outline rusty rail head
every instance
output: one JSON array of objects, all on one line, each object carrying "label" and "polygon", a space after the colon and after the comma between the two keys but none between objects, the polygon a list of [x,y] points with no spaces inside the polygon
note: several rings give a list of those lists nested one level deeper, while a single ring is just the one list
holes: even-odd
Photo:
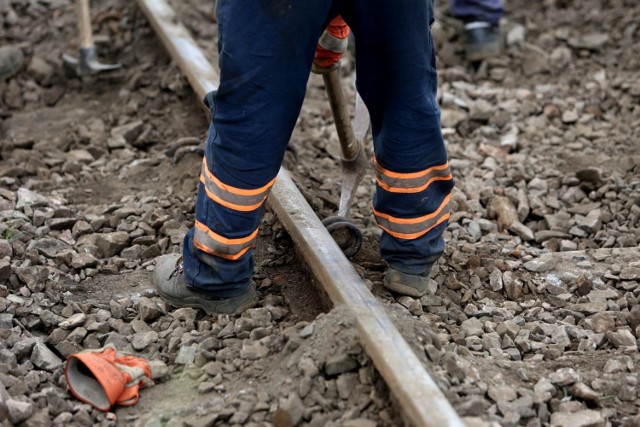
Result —
[{"label": "rusty rail head", "polygon": [[[286,171],[282,168],[272,190],[269,201],[295,242],[317,280],[323,287],[334,304],[344,304],[354,312],[360,338],[368,354],[398,400],[402,410],[412,424],[419,427],[464,427],[462,422],[389,318],[384,309],[371,293],[296,187]],[[178,64],[192,86],[198,97],[202,98],[208,91],[217,89],[219,74],[208,61],[165,0],[138,0],[138,3],[172,57]]]}]

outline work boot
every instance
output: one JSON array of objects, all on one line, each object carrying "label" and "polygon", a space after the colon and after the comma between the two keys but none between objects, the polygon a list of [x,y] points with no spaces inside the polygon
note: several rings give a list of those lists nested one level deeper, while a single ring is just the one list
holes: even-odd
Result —
[{"label": "work boot", "polygon": [[24,62],[24,57],[21,49],[14,46],[2,46],[0,49],[0,81],[12,76],[20,70]]},{"label": "work boot", "polygon": [[224,314],[235,315],[255,306],[258,301],[258,296],[253,286],[245,293],[239,296],[225,299],[217,298],[209,294],[194,289],[187,282],[184,276],[182,264],[182,257],[178,254],[169,254],[158,258],[154,272],[154,285],[160,297],[174,307],[187,307],[200,308],[209,315]]},{"label": "work boot", "polygon": [[416,297],[422,297],[427,291],[427,289],[429,274],[427,273],[423,275],[413,275],[401,272],[392,268],[388,268],[384,278],[384,286],[388,289],[401,294]]},{"label": "work boot", "polygon": [[465,24],[464,28],[466,56],[468,61],[472,62],[476,62],[500,55],[502,48],[502,43],[500,31],[498,25],[493,25],[487,22],[481,22],[478,21]]}]

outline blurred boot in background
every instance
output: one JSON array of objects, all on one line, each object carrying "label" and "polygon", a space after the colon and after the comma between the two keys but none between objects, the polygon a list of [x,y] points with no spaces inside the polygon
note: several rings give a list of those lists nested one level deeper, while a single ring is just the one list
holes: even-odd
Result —
[{"label": "blurred boot in background", "polygon": [[475,62],[499,55],[502,49],[502,41],[500,33],[499,24],[500,19],[504,13],[504,9],[502,0],[449,0],[449,10],[450,14],[464,22],[464,30],[465,52],[468,61]]}]

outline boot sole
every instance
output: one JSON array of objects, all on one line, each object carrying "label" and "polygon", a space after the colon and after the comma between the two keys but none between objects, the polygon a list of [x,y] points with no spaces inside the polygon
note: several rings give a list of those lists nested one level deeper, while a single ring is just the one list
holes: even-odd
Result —
[{"label": "boot sole", "polygon": [[413,297],[419,297],[424,296],[427,292],[427,288],[423,291],[419,291],[419,290],[413,287],[405,285],[400,284],[396,282],[390,282],[384,281],[383,283],[386,288],[397,293]]},{"label": "boot sole", "polygon": [[213,303],[196,297],[190,298],[183,298],[181,299],[173,297],[162,292],[157,287],[156,289],[159,295],[164,300],[172,306],[178,308],[184,307],[197,308],[202,310],[209,315],[225,314],[232,315],[236,315],[241,313],[248,309],[253,308],[257,303],[259,299],[257,295],[239,306],[232,310],[221,310],[211,306]]}]

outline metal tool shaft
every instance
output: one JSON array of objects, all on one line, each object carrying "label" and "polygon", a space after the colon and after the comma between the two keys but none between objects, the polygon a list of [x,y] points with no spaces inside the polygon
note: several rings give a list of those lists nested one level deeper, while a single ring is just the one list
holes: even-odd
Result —
[{"label": "metal tool shaft", "polygon": [[347,105],[341,85],[339,75],[339,68],[335,68],[330,71],[322,74],[329,99],[332,112],[336,125],[337,132],[341,147],[342,154],[344,160],[352,160],[359,154],[359,144],[354,134]]}]

